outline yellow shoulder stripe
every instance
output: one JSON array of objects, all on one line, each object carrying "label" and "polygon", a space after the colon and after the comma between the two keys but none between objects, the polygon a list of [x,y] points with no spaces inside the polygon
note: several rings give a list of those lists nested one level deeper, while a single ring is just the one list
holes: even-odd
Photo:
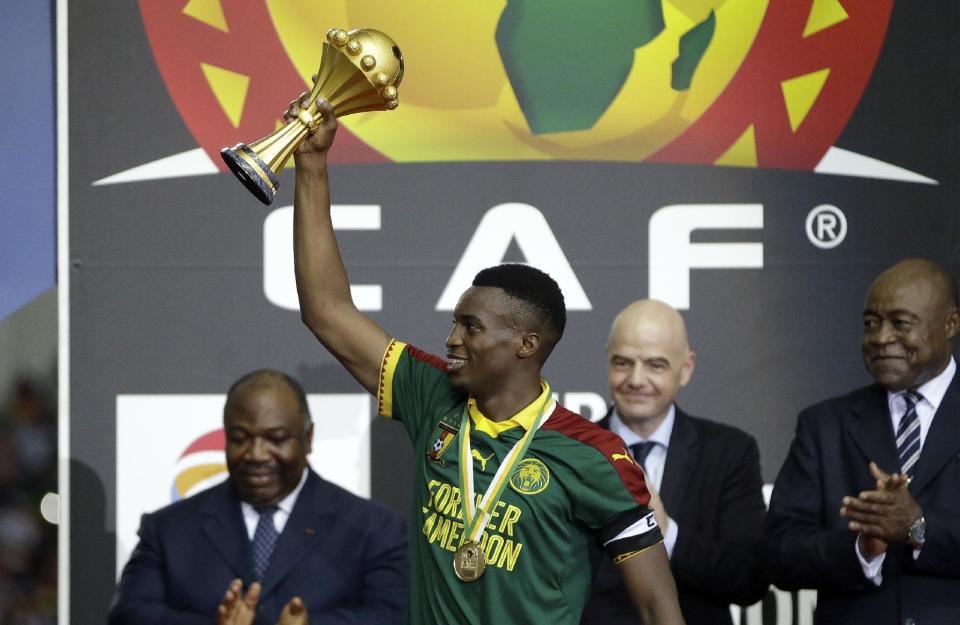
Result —
[{"label": "yellow shoulder stripe", "polygon": [[383,416],[388,417],[393,417],[392,394],[392,385],[394,376],[399,359],[407,344],[392,338],[384,353],[381,364],[377,395],[378,403],[378,413]]}]

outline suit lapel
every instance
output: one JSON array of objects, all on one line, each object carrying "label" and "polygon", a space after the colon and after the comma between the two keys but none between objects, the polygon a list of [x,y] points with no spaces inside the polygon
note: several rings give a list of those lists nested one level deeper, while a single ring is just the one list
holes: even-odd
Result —
[{"label": "suit lapel", "polygon": [[215,487],[219,491],[204,504],[203,511],[206,516],[202,523],[202,532],[215,549],[227,563],[236,576],[246,580],[253,580],[253,575],[250,543],[243,519],[239,500],[233,495],[228,481]]},{"label": "suit lapel", "polygon": [[910,486],[911,493],[918,494],[927,486],[949,460],[956,456],[960,448],[960,387],[956,373],[939,406],[926,437]]},{"label": "suit lapel", "polygon": [[687,416],[678,407],[675,412],[675,419],[669,443],[660,491],[660,495],[666,510],[677,510],[681,504],[685,487],[690,475],[691,459],[696,457],[697,450],[699,446],[699,438],[696,431],[692,426]]},{"label": "suit lapel", "polygon": [[614,406],[610,405],[606,413],[603,418],[597,421],[597,425],[605,429],[610,430],[610,423],[614,410]]},{"label": "suit lapel", "polygon": [[279,538],[264,577],[262,595],[266,596],[290,571],[301,558],[325,537],[329,535],[331,520],[335,511],[324,493],[326,484],[311,470],[303,488],[298,496],[291,514]]},{"label": "suit lapel", "polygon": [[851,410],[849,430],[855,442],[868,461],[874,460],[881,469],[889,473],[899,472],[899,462],[897,456],[895,439],[890,419],[886,390],[879,386],[874,386],[866,397],[852,406]]}]

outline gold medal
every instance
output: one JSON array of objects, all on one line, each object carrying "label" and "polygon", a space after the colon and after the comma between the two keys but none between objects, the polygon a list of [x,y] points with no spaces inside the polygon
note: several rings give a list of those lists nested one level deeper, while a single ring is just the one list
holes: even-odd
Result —
[{"label": "gold medal", "polygon": [[482,576],[487,564],[485,555],[478,541],[491,518],[513,469],[522,459],[535,433],[552,412],[548,407],[555,406],[549,385],[541,379],[543,399],[533,426],[515,444],[499,466],[478,505],[474,498],[473,457],[470,442],[470,430],[469,401],[464,405],[459,432],[461,437],[459,459],[460,484],[463,495],[463,505],[462,510],[465,541],[456,550],[453,561],[455,575],[463,582],[474,582]]},{"label": "gold medal", "polygon": [[485,555],[479,544],[473,541],[468,541],[459,546],[454,555],[453,564],[454,571],[459,580],[466,582],[473,582],[483,575],[486,567],[486,560]]}]

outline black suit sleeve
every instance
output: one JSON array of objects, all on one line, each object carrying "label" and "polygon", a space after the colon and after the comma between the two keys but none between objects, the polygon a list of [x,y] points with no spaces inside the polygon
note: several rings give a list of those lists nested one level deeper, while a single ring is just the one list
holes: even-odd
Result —
[{"label": "black suit sleeve", "polygon": [[687,527],[678,523],[679,530],[671,559],[671,566],[678,585],[694,588],[700,593],[734,603],[749,605],[761,599],[767,591],[769,582],[763,570],[760,545],[764,522],[764,508],[758,446],[752,437],[741,435],[736,438],[736,443],[725,451],[732,460],[727,471],[717,477],[716,487],[722,492],[714,526],[710,528]]},{"label": "black suit sleeve", "polygon": [[805,412],[799,416],[796,433],[787,458],[776,480],[768,514],[765,533],[765,557],[774,583],[783,590],[810,588],[840,592],[855,592],[873,585],[865,576],[855,553],[856,534],[844,528],[830,528],[827,519],[839,518],[840,500],[833,507],[823,501],[824,481],[831,479],[824,469],[824,460],[816,443],[815,415]]},{"label": "black suit sleeve", "polygon": [[150,514],[144,514],[141,519],[138,544],[124,568],[108,617],[108,625],[210,625],[216,622],[217,614],[200,614],[180,611],[170,608],[165,573],[164,556],[160,546],[155,520]]},{"label": "black suit sleeve", "polygon": [[361,600],[359,605],[318,613],[310,613],[309,618],[310,625],[402,625],[405,621],[406,598],[408,585],[409,563],[406,523],[401,516],[391,513],[381,512],[377,524],[372,524],[365,538],[362,557],[364,561],[360,592]]}]

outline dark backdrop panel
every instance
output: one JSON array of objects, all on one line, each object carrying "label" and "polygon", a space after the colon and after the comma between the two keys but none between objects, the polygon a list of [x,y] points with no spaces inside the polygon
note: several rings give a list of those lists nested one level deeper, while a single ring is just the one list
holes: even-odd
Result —
[{"label": "dark backdrop panel", "polygon": [[[570,313],[567,334],[545,370],[556,391],[605,393],[603,351],[610,320],[626,303],[649,294],[649,221],[658,208],[679,205],[750,204],[762,207],[762,228],[694,231],[692,243],[761,243],[763,268],[692,269],[690,276],[690,309],[684,312],[698,357],[696,374],[680,400],[686,410],[739,426],[758,437],[765,481],[773,481],[792,437],[795,415],[805,405],[868,381],[859,358],[860,311],[868,283],[879,271],[905,256],[927,256],[960,270],[957,159],[958,56],[954,36],[957,13],[954,2],[896,3],[882,52],[861,102],[834,145],[915,171],[939,182],[933,185],[793,171],[643,163],[533,162],[338,164],[332,170],[334,203],[381,205],[381,230],[343,233],[339,240],[354,284],[383,284],[383,309],[370,315],[399,338],[441,354],[451,314],[434,307],[482,217],[495,206],[516,201],[541,211],[593,306]],[[101,623],[112,592],[114,564],[116,396],[122,394],[220,394],[242,373],[267,365],[298,375],[309,393],[357,392],[358,387],[301,326],[297,312],[274,306],[263,295],[263,223],[268,213],[226,173],[93,187],[93,182],[140,164],[197,147],[158,73],[136,3],[70,2],[71,456],[72,622]],[[378,420],[372,429],[372,496],[403,512],[408,510],[411,450],[398,426]],[[804,229],[809,211],[825,203],[841,209],[849,225],[846,240],[831,250],[813,246]],[[292,203],[292,174],[285,172],[275,208]],[[514,244],[505,260],[524,260]],[[277,94],[279,106],[295,94]]]}]

